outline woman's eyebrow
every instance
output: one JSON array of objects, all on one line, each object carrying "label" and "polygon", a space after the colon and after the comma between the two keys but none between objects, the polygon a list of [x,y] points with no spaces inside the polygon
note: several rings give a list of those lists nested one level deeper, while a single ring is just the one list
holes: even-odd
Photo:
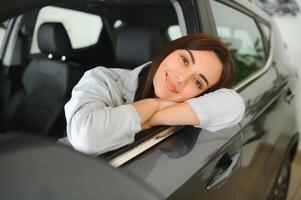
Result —
[{"label": "woman's eyebrow", "polygon": [[187,49],[185,49],[189,54],[191,58],[193,64],[195,64],[195,59],[191,51]]},{"label": "woman's eyebrow", "polygon": [[[185,49],[189,54],[191,58],[193,64],[195,64],[195,59],[192,53],[189,49]],[[207,86],[209,86],[209,82],[207,78],[202,74],[199,74],[200,77],[206,82]]]},{"label": "woman's eyebrow", "polygon": [[206,82],[207,86],[209,86],[209,82],[207,78],[202,74],[199,74],[200,77]]}]

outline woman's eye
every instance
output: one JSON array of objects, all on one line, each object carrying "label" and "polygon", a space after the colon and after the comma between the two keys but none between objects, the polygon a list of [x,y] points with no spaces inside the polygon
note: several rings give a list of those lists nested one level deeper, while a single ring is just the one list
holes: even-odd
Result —
[{"label": "woman's eye", "polygon": [[188,64],[188,60],[185,56],[181,56],[182,61],[186,66]]},{"label": "woman's eye", "polygon": [[196,86],[200,89],[204,86],[202,84],[199,80],[195,80],[195,82]]}]

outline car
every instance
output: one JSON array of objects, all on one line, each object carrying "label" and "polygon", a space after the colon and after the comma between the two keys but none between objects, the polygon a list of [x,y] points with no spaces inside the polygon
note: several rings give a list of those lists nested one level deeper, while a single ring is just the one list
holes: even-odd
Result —
[{"label": "car", "polygon": [[[279,32],[272,19],[249,1],[227,0],[68,0],[49,1],[27,0],[2,0],[0,8],[0,45],[1,74],[0,85],[0,102],[1,108],[0,133],[0,194],[3,199],[183,199],[221,199],[225,200],[232,199],[246,200],[251,199],[285,199],[289,182],[291,164],[297,150],[299,137],[295,119],[293,76],[285,56],[283,44]],[[236,126],[213,132],[191,126],[179,126],[175,127],[159,126],[136,134],[134,143],[96,157],[85,155],[61,143],[56,140],[66,135],[66,126],[63,107],[70,97],[72,89],[84,72],[96,66],[114,67],[131,69],[151,60],[160,47],[169,41],[191,33],[208,33],[220,38],[228,46],[236,66],[236,79],[232,88],[242,96],[246,105],[246,113],[241,122]]]}]

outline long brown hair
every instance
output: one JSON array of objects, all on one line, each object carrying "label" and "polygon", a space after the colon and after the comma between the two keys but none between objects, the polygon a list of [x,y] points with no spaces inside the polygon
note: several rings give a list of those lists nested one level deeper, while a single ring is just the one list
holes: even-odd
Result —
[{"label": "long brown hair", "polygon": [[190,34],[177,39],[168,43],[160,49],[158,54],[155,57],[151,65],[143,69],[139,76],[138,85],[135,97],[135,101],[147,98],[151,98],[155,97],[155,94],[153,84],[153,79],[156,72],[162,62],[169,54],[178,49],[199,50],[204,50],[211,51],[215,52],[215,53],[222,64],[223,68],[220,80],[216,84],[212,86],[204,92],[206,93],[210,92],[222,87],[231,87],[234,80],[234,65],[231,57],[229,51],[224,43],[218,39],[213,36],[206,34],[198,33],[196,34]]}]

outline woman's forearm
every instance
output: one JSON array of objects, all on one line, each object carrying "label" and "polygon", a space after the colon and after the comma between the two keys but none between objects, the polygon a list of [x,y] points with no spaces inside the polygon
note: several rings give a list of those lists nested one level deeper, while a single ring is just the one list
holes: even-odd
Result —
[{"label": "woman's forearm", "polygon": [[185,102],[183,102],[177,104],[158,111],[151,117],[147,123],[151,126],[164,125],[196,125],[200,124],[200,122],[196,114],[189,104]]},{"label": "woman's forearm", "polygon": [[133,105],[138,112],[140,117],[140,122],[141,126],[148,120],[160,109],[160,105],[158,99],[152,98],[148,98],[150,99],[145,99],[138,101],[134,102]]},{"label": "woman's forearm", "polygon": [[133,103],[134,108],[135,107],[139,114],[140,118],[140,124],[142,128],[142,130],[144,130],[152,127],[154,125],[149,124],[148,122],[152,117],[156,113],[157,113],[161,110],[163,110],[167,108],[172,107],[177,104],[179,103],[177,102],[175,102],[162,100],[158,98],[151,98],[147,99],[144,99]]}]

